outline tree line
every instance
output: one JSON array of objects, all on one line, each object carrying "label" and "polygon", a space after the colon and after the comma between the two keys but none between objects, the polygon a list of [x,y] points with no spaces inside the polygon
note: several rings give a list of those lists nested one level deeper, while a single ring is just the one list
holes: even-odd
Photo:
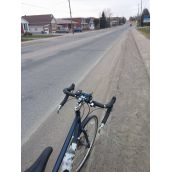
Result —
[{"label": "tree line", "polygon": [[[111,27],[111,22],[115,17],[112,17],[111,18],[112,14],[108,8],[106,11],[103,11],[100,18],[94,19],[94,23],[96,27],[97,28],[98,28],[102,29]],[[118,21],[118,25],[125,24],[126,22],[126,18],[124,17],[116,17],[117,23]]]},{"label": "tree line", "polygon": [[146,17],[150,19],[150,14],[148,9],[146,8],[145,8],[140,16],[139,14],[136,16],[132,16],[128,19],[131,21],[137,21],[137,25],[140,26],[149,26],[150,24],[150,22],[145,23],[144,20],[145,16]]}]

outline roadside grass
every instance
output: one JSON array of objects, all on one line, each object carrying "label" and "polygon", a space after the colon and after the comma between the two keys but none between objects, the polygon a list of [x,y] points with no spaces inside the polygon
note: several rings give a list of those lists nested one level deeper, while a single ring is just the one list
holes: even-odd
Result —
[{"label": "roadside grass", "polygon": [[60,36],[61,35],[29,35],[25,36],[21,36],[21,41],[23,42],[24,41],[28,41],[37,39],[48,38]]},{"label": "roadside grass", "polygon": [[138,27],[137,29],[144,35],[149,39],[150,39],[150,26],[146,26],[148,27]]}]

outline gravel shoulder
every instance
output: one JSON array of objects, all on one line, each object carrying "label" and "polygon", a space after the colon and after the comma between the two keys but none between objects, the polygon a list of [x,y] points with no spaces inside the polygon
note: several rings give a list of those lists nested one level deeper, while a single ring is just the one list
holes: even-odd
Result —
[{"label": "gravel shoulder", "polygon": [[119,50],[119,54],[115,53],[116,48],[114,46],[114,53],[113,57],[118,59],[117,63],[114,63],[113,69],[111,72],[109,83],[109,94],[116,95],[117,99],[115,106],[108,121],[101,134],[97,138],[94,149],[88,162],[83,170],[87,172],[91,171],[108,172],[150,172],[150,163],[149,165],[150,157],[149,155],[150,151],[150,112],[149,103],[150,99],[149,94],[150,90],[149,83],[149,68],[148,66],[149,52],[142,53],[141,46],[145,48],[145,52],[148,48],[149,44],[144,44],[147,42],[144,37],[134,30],[130,30],[126,35],[125,40],[122,42]]}]

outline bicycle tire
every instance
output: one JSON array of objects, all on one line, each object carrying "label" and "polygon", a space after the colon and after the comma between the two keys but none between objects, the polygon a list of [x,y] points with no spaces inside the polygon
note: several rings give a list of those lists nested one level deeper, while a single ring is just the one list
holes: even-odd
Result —
[{"label": "bicycle tire", "polygon": [[[90,131],[86,134],[88,134],[89,142],[90,142],[90,146],[89,148],[85,148],[86,151],[85,152],[84,156],[81,158],[79,157],[80,162],[78,163],[80,164],[76,165],[78,159],[77,157],[78,153],[82,153],[79,150],[82,148],[77,147],[76,156],[75,154],[73,165],[72,172],[79,172],[85,163],[89,156],[91,152],[92,148],[93,147],[97,132],[98,128],[98,120],[97,116],[93,115],[92,116],[88,116],[88,117],[82,121],[82,125],[85,130],[91,129],[92,127],[93,131],[93,136],[91,140],[90,139]],[[84,141],[86,141],[86,140],[84,135],[82,132],[80,138],[84,137],[83,138],[85,139]],[[87,128],[90,127],[87,125],[91,124],[91,128]],[[93,120],[94,122],[94,129],[93,126]],[[84,144],[83,148],[85,146]]]}]

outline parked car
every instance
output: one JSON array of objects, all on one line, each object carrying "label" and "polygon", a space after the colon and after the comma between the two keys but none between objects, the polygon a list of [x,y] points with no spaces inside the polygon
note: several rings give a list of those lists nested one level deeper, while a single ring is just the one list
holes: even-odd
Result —
[{"label": "parked car", "polygon": [[67,28],[59,28],[61,29],[56,32],[58,33],[69,33],[69,29]]},{"label": "parked car", "polygon": [[47,34],[47,32],[43,31],[40,32],[43,34]]},{"label": "parked car", "polygon": [[74,32],[82,32],[82,28],[80,27],[76,27],[75,29],[74,27]]}]

